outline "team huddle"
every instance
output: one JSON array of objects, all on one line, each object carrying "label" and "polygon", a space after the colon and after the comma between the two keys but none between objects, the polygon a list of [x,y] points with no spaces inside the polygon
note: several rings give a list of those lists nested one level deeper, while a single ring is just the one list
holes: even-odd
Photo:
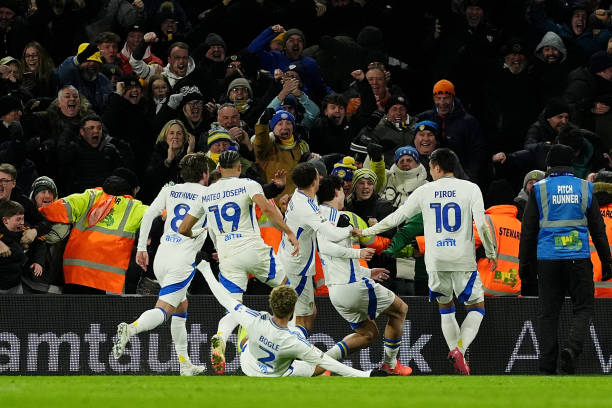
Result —
[{"label": "team huddle", "polygon": [[[166,210],[164,233],[153,264],[161,288],[155,308],[145,311],[134,323],[119,323],[113,352],[115,359],[121,357],[131,336],[151,330],[171,318],[171,334],[179,361],[181,375],[199,375],[206,367],[192,364],[187,352],[187,289],[197,269],[201,272],[214,295],[228,313],[219,320],[217,333],[211,338],[211,363],[216,374],[225,373],[225,349],[228,338],[237,327],[241,369],[246,376],[315,376],[331,372],[344,376],[360,377],[411,374],[413,369],[400,363],[398,356],[408,307],[400,297],[377,282],[388,279],[389,270],[365,267],[375,250],[352,245],[356,235],[372,236],[398,226],[419,212],[423,215],[425,235],[425,261],[429,275],[430,298],[438,301],[442,331],[449,348],[448,359],[458,373],[469,375],[469,367],[464,358],[465,351],[476,336],[485,312],[482,286],[476,267],[474,251],[473,222],[484,245],[486,256],[495,268],[497,248],[485,221],[482,195],[476,184],[453,177],[457,159],[449,149],[438,149],[430,156],[430,168],[434,181],[416,189],[396,211],[373,226],[360,231],[343,211],[344,201],[343,181],[335,176],[320,177],[314,165],[304,162],[293,169],[291,176],[296,187],[283,216],[275,205],[266,199],[259,183],[240,177],[241,167],[239,154],[232,150],[221,153],[218,169],[222,178],[209,186],[206,159],[202,153],[189,154],[181,160],[180,167],[184,183],[164,187],[147,211],[142,222],[136,261],[145,270],[149,263],[146,244],[153,219]],[[306,340],[316,318],[313,278],[317,250],[320,256],[331,303],[354,330],[324,353]],[[383,336],[384,361],[378,370],[361,371],[340,363],[346,356],[373,343],[379,333],[375,319],[381,314],[388,317]],[[271,314],[252,310],[241,303],[250,275],[273,288],[269,297]],[[256,205],[283,234],[277,253],[263,241],[255,213]],[[196,255],[208,235],[213,240],[219,259],[218,281],[206,260],[196,264]],[[466,305],[467,315],[460,327],[455,318],[454,297]],[[440,248],[439,242],[453,243]]]}]

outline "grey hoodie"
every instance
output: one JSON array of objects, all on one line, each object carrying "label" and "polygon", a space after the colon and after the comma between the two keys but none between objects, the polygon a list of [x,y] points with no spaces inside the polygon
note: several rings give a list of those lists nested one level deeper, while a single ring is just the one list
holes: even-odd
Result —
[{"label": "grey hoodie", "polygon": [[564,62],[567,56],[567,50],[560,36],[555,33],[551,31],[548,31],[537,46],[534,53],[537,58],[545,62],[547,62],[542,55],[541,51],[543,47],[549,46],[553,47],[560,51],[561,55],[560,63]]}]

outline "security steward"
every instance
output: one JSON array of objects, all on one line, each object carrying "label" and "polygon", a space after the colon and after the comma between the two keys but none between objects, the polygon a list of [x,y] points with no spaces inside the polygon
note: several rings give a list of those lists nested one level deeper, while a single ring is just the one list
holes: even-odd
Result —
[{"label": "security steward", "polygon": [[[600,259],[606,280],[612,277],[612,262],[604,224],[597,199],[593,194],[593,183],[575,177],[571,166],[575,153],[572,147],[556,144],[551,147],[546,159],[547,171],[545,179],[535,184],[527,203],[523,219],[519,252],[520,268],[529,268],[529,261],[537,257],[536,268],[538,276],[539,300],[539,321],[540,347],[539,370],[545,374],[575,374],[576,357],[581,353],[593,311],[594,296],[593,271],[589,248],[589,232]],[[559,316],[566,292],[570,295],[573,307],[568,341],[559,354],[558,333]]]}]

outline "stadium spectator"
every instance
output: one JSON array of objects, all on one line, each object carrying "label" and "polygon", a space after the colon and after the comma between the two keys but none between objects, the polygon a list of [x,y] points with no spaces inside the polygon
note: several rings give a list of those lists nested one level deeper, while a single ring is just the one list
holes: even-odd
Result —
[{"label": "stadium spectator", "polygon": [[217,121],[219,125],[226,129],[234,142],[238,144],[239,152],[242,157],[254,162],[255,160],[254,148],[250,138],[251,130],[245,122],[241,120],[241,116],[240,113],[234,104],[227,103],[220,106],[217,111]]},{"label": "stadium spectator", "polygon": [[538,103],[541,108],[548,101],[553,98],[561,98],[567,85],[568,76],[570,71],[578,65],[569,58],[569,53],[562,39],[556,33],[549,31],[544,35],[534,51],[535,58],[532,64],[531,69],[537,94]]},{"label": "stadium spectator", "polygon": [[443,145],[454,151],[459,158],[463,167],[471,180],[477,184],[482,180],[485,152],[485,143],[480,125],[477,119],[465,110],[464,106],[455,96],[455,87],[450,81],[443,79],[434,84],[433,93],[434,109],[420,113],[417,117],[418,121],[426,120],[436,122],[440,129],[440,139]]},{"label": "stadium spectator", "polygon": [[84,28],[90,41],[94,41],[97,36],[103,32],[122,32],[129,27],[135,25],[144,24],[146,17],[144,0],[134,0],[133,2],[121,0],[110,0],[103,3],[102,7],[98,6],[97,15],[93,17],[93,22]]},{"label": "stadium spectator", "polygon": [[429,168],[429,156],[436,148],[440,147],[440,129],[438,123],[431,121],[421,121],[416,123],[414,129],[415,134],[413,143],[419,155],[420,163],[425,167],[427,174],[427,180],[432,181]]},{"label": "stadium spectator", "polygon": [[138,177],[131,170],[124,168],[118,168],[105,180],[101,187],[92,188],[63,198],[41,209],[44,216],[51,222],[69,224],[73,225],[63,256],[63,267],[65,283],[64,293],[73,294],[105,294],[107,291],[118,294],[123,292],[126,272],[128,267],[137,232],[147,206],[132,197],[139,191]]},{"label": "stadium spectator", "polygon": [[35,32],[30,25],[28,21],[18,14],[20,4],[16,1],[3,1],[0,5],[0,37],[4,40],[0,42],[0,59],[9,56],[20,56],[25,44],[32,39],[32,36]]},{"label": "stadium spectator", "polygon": [[514,204],[518,207],[517,219],[522,220],[523,215],[526,204],[530,193],[532,189],[534,184],[545,178],[545,172],[541,170],[533,170],[528,172],[524,177],[523,181],[522,188],[514,200]]},{"label": "stadium spectator", "polygon": [[[144,40],[144,32],[145,34],[144,26],[140,25],[132,25],[127,30],[125,43],[118,56],[119,60],[118,63],[121,70],[125,75],[133,74],[134,72],[132,67],[129,62],[133,52]],[[151,47],[149,43],[145,48],[142,58],[143,62],[149,65],[155,63],[162,67],[163,63],[162,60],[151,52]]]},{"label": "stadium spectator", "polygon": [[62,191],[68,194],[76,193],[87,189],[101,186],[106,178],[110,176],[116,168],[131,165],[134,159],[130,149],[121,144],[118,140],[110,136],[104,131],[101,118],[93,113],[81,119],[78,131],[80,137],[74,138],[70,127],[58,139],[57,163],[59,167],[59,177],[58,182]]},{"label": "stadium spectator", "polygon": [[55,70],[54,62],[40,43],[34,41],[26,44],[24,48],[21,61],[24,69],[22,85],[33,97],[38,98],[44,97],[53,98],[57,95],[58,82]]},{"label": "stadium spectator", "polygon": [[[574,158],[574,150],[569,146],[558,144],[551,147],[546,159],[547,177],[542,181],[534,185],[523,216],[519,256],[521,278],[524,268],[531,268],[530,272],[537,270],[539,294],[539,325],[541,333],[540,343],[539,370],[546,374],[575,374],[576,359],[580,355],[593,312],[593,276],[588,237],[591,236],[602,265],[602,280],[612,279],[612,261],[604,224],[597,199],[593,194],[593,185],[585,180],[575,177],[571,166]],[[571,296],[574,311],[570,323],[568,343],[559,354],[558,332],[559,314],[566,292]],[[537,258],[535,266],[528,264]]]},{"label": "stadium spectator", "polygon": [[[293,130],[295,123],[295,118],[288,112],[281,110],[275,112],[273,109],[266,109],[255,126],[255,135],[253,142],[255,153],[256,161],[263,171],[266,180],[271,180],[278,170],[283,170],[290,172],[299,163],[308,160],[314,156],[311,152],[307,143],[294,137]],[[285,194],[290,194],[295,188],[295,184],[289,180],[284,190],[277,198]]]},{"label": "stadium spectator", "polygon": [[95,38],[94,42],[99,49],[100,53],[100,57],[103,64],[111,64],[118,65],[119,61],[118,52],[118,45],[121,39],[118,35],[113,32],[100,32]]},{"label": "stadium spectator", "polygon": [[143,193],[143,201],[150,202],[161,188],[164,185],[169,182],[181,183],[180,174],[178,165],[180,161],[186,154],[195,152],[196,145],[196,141],[194,136],[188,132],[184,124],[178,120],[170,120],[164,126],[160,132],[154,145],[154,149],[145,172],[146,179],[145,190]]},{"label": "stadium spectator", "polygon": [[569,117],[571,111],[569,105],[560,99],[553,99],[548,102],[543,110],[540,114],[537,121],[532,124],[527,131],[527,134],[524,141],[524,146],[526,149],[528,145],[536,143],[554,143],[559,134],[562,127],[568,123]]}]

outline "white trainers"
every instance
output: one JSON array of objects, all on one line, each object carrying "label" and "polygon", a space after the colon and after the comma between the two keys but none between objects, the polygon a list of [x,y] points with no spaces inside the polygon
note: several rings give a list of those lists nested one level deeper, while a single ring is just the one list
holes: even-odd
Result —
[{"label": "white trainers", "polygon": [[184,363],[180,363],[180,375],[183,376],[192,376],[201,375],[206,371],[206,367],[203,365],[194,365],[190,362],[186,362]]},{"label": "white trainers", "polygon": [[113,347],[112,352],[113,350],[113,355],[115,359],[119,359],[123,354],[127,343],[132,334],[130,328],[128,324],[122,321],[117,327],[117,338]]},{"label": "white trainers", "polygon": [[224,354],[225,348],[225,344],[221,335],[215,334],[211,339],[211,361],[213,369],[216,373],[220,375],[224,374],[225,370],[225,358]]}]

